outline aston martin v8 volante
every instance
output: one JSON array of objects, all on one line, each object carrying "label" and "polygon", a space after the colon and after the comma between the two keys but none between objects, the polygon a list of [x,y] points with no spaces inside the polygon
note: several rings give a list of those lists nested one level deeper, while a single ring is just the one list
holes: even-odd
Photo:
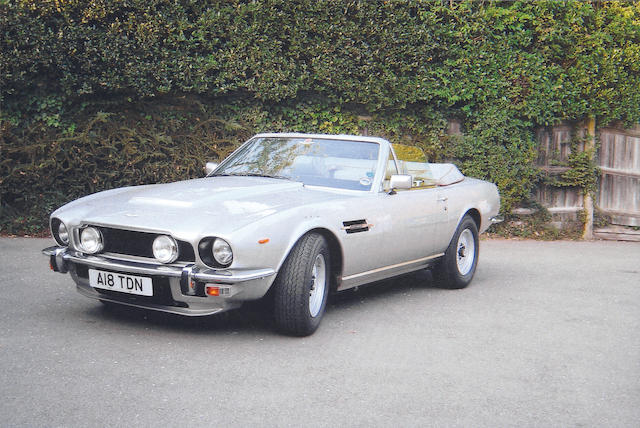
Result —
[{"label": "aston martin v8 volante", "polygon": [[292,134],[259,134],[247,141],[220,164],[207,163],[207,177],[179,182],[121,188],[93,194],[64,205],[51,214],[50,227],[57,245],[44,250],[54,271],[70,274],[82,294],[109,304],[120,304],[191,316],[209,315],[237,307],[247,300],[270,299],[277,329],[291,335],[313,334],[322,319],[330,291],[338,291],[430,267],[436,280],[446,288],[464,288],[474,277],[479,253],[478,234],[499,220],[499,192],[494,184],[465,176],[452,164],[428,163],[417,148],[393,145],[381,138],[337,135]]}]

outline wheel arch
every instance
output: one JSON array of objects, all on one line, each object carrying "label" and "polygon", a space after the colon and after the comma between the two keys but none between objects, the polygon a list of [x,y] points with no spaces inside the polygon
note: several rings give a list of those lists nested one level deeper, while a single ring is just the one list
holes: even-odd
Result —
[{"label": "wheel arch", "polygon": [[469,215],[474,221],[479,232],[481,229],[481,215],[478,209],[474,208],[470,208],[462,215],[458,222],[458,225],[464,216]]},{"label": "wheel arch", "polygon": [[332,281],[331,282],[331,289],[335,291],[337,289],[339,280],[342,276],[343,262],[343,254],[342,247],[338,239],[333,232],[324,228],[316,228],[310,230],[300,237],[299,239],[303,236],[310,233],[317,233],[323,236],[327,241],[331,258],[330,265]]},{"label": "wheel arch", "polygon": [[296,244],[305,236],[311,233],[318,233],[326,239],[329,249],[331,260],[330,264],[331,274],[331,289],[333,290],[337,289],[342,274],[344,262],[344,255],[342,247],[338,238],[332,231],[327,228],[321,226],[317,226],[297,234],[297,238],[291,240],[285,253],[281,259],[277,270],[279,271],[285,261],[289,256]]}]

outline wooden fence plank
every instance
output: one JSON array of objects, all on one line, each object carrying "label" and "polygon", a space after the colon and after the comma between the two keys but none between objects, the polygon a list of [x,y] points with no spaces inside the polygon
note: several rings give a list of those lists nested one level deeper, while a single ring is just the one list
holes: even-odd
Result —
[{"label": "wooden fence plank", "polygon": [[600,210],[611,216],[612,223],[621,225],[634,226],[640,226],[640,128],[636,127],[630,130],[614,128],[606,128],[601,130],[600,135],[601,145],[598,158],[602,174],[600,181],[597,199]]}]

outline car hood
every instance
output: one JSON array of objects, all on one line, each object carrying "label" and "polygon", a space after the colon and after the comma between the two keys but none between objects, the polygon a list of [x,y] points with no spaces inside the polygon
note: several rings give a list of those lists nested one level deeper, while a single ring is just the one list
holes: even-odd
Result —
[{"label": "car hood", "polygon": [[172,233],[187,239],[210,233],[229,233],[248,224],[291,207],[321,202],[346,196],[338,193],[306,189],[302,183],[259,177],[210,177],[171,183],[121,188],[97,193],[77,200],[62,207],[51,215],[75,224],[82,223]]}]

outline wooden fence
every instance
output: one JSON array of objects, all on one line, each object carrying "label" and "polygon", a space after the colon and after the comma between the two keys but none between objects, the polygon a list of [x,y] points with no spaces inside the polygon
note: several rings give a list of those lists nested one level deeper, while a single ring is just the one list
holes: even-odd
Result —
[{"label": "wooden fence", "polygon": [[604,128],[600,130],[600,148],[598,156],[598,163],[602,172],[598,194],[596,200],[597,207],[604,213],[610,217],[613,224],[632,226],[640,226],[640,125],[632,129]]},{"label": "wooden fence", "polygon": [[[567,161],[570,151],[570,144],[573,131],[578,136],[585,136],[585,127],[577,128],[570,124],[557,125],[559,126],[539,128],[536,134],[539,149],[538,153],[537,166],[546,174],[550,176],[558,176],[569,169],[558,165]],[[578,221],[578,213],[584,209],[582,192],[580,188],[574,187],[558,187],[545,184],[539,184],[535,194],[536,200],[552,214],[552,221],[559,229],[570,222]],[[578,149],[584,150],[583,143]]]},{"label": "wooden fence", "polygon": [[[612,224],[626,226],[640,226],[640,126],[630,129],[619,127],[600,128],[597,133],[600,143],[600,147],[597,153],[597,163],[602,171],[595,200],[596,210],[607,216]],[[572,133],[579,137],[583,137],[587,134],[584,125],[567,123],[556,126],[541,128],[536,132],[539,145],[538,167],[550,175],[559,175],[568,169],[557,165],[567,160],[570,150]],[[554,223],[560,228],[569,221],[576,221],[578,214],[584,208],[582,191],[578,188],[565,187],[561,188],[547,185],[539,185],[536,194],[537,200],[552,213]],[[583,150],[585,145],[578,145],[578,150]]]}]

